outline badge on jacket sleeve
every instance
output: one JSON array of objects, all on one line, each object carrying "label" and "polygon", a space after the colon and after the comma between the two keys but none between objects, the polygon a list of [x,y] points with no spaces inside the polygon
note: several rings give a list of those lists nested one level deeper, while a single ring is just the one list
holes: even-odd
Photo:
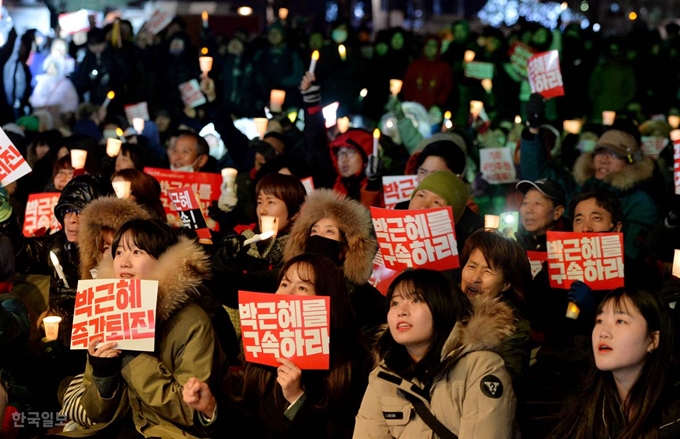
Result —
[{"label": "badge on jacket sleeve", "polygon": [[500,398],[503,394],[503,385],[499,378],[498,378],[493,375],[488,375],[483,377],[480,384],[481,389],[483,394],[490,398],[496,399]]}]

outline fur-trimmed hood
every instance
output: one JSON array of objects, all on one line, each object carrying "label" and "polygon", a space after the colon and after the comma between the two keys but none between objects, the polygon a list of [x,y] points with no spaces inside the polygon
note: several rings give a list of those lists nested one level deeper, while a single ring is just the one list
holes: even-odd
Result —
[{"label": "fur-trimmed hood", "polygon": [[120,199],[114,196],[98,198],[89,203],[83,210],[79,217],[80,225],[78,233],[78,243],[80,262],[79,267],[80,279],[92,279],[90,271],[102,260],[101,248],[103,230],[111,230],[114,234],[126,221],[137,218],[150,219],[150,214],[130,199]]},{"label": "fur-trimmed hood", "polygon": [[346,250],[342,268],[345,279],[357,285],[361,285],[368,281],[373,268],[372,261],[378,249],[377,241],[372,232],[373,228],[370,213],[362,204],[330,189],[317,189],[309,195],[307,201],[303,204],[298,218],[293,226],[287,243],[284,249],[284,261],[305,252],[305,248],[312,226],[321,219],[328,217],[336,220],[344,238],[346,246]]},{"label": "fur-trimmed hood", "polygon": [[[148,279],[158,281],[157,319],[161,322],[167,321],[178,311],[189,302],[200,298],[200,293],[198,289],[204,279],[209,278],[210,272],[209,259],[199,244],[188,238],[181,236],[178,243],[168,249],[161,255],[155,268]],[[110,279],[114,278],[112,255],[108,252],[97,268],[98,272],[98,278],[105,279]]]},{"label": "fur-trimmed hood", "polygon": [[473,312],[467,319],[457,322],[443,346],[441,356],[442,361],[451,359],[455,360],[471,352],[484,350],[499,351],[499,346],[503,340],[515,331],[515,317],[513,311],[509,305],[502,301],[500,297],[493,298],[482,296],[473,299]]},{"label": "fur-trimmed hood", "polygon": [[[602,181],[608,184],[617,190],[625,192],[630,190],[644,181],[652,177],[654,170],[654,162],[648,157],[644,156],[640,161],[629,165],[621,171],[608,174]],[[580,155],[575,164],[573,170],[574,179],[578,185],[582,186],[591,178],[595,176],[593,153],[589,152]]]}]

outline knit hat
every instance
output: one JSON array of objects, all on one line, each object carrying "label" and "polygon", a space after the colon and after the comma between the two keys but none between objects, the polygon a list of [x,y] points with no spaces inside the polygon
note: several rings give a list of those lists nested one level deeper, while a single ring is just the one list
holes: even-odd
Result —
[{"label": "knit hat", "polygon": [[624,131],[615,129],[610,129],[602,134],[594,149],[594,153],[597,153],[599,150],[606,149],[614,153],[621,158],[626,160],[631,164],[640,161],[642,157],[639,144],[634,137],[634,136]]},{"label": "knit hat", "polygon": [[411,198],[418,190],[427,190],[441,197],[446,201],[448,206],[452,207],[454,221],[460,220],[468,201],[469,195],[469,191],[467,186],[463,180],[453,173],[449,171],[438,171],[430,174],[420,182],[413,192]]},{"label": "knit hat", "polygon": [[20,127],[25,127],[26,131],[37,132],[39,129],[39,124],[40,122],[37,116],[31,115],[23,116],[16,120],[16,124]]},{"label": "knit hat", "polygon": [[330,145],[334,164],[337,169],[337,159],[336,154],[338,149],[342,147],[352,148],[359,152],[362,158],[363,163],[366,164],[369,156],[373,154],[373,138],[372,134],[360,129],[352,129],[337,137]]}]

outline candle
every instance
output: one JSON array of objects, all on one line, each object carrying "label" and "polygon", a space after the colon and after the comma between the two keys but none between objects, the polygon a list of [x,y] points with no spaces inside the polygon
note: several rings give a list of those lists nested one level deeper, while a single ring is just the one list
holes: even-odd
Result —
[{"label": "candle", "polygon": [[485,215],[484,217],[484,221],[485,223],[484,227],[490,229],[498,229],[500,225],[500,216],[496,215]]},{"label": "candle", "polygon": [[111,101],[115,96],[115,92],[113,91],[109,91],[107,94],[106,98],[103,103],[102,105],[103,107],[107,107]]},{"label": "candle", "polygon": [[668,118],[668,123],[673,129],[677,129],[680,125],[680,116],[676,115],[669,115]]},{"label": "candle", "polygon": [[374,157],[378,157],[379,151],[379,146],[380,130],[376,128],[373,132],[373,155]]},{"label": "candle", "polygon": [[346,60],[346,49],[344,45],[340,44],[338,47],[338,50],[341,60],[344,61]]},{"label": "candle", "polygon": [[397,79],[390,79],[390,91],[393,96],[397,96],[400,92],[402,87],[403,82],[401,80]]},{"label": "candle", "polygon": [[278,15],[280,20],[284,21],[286,20],[289,13],[289,10],[286,8],[280,8],[278,12]]},{"label": "candle", "polygon": [[108,138],[107,141],[106,152],[108,156],[113,157],[117,156],[120,150],[122,145],[122,141],[119,139],[112,138]]},{"label": "candle", "polygon": [[208,13],[207,11],[203,11],[201,15],[202,19],[203,28],[208,28],[208,17],[209,19]]},{"label": "candle", "polygon": [[366,97],[368,93],[368,92],[367,88],[363,88],[360,92],[360,99],[362,99]]},{"label": "candle", "polygon": [[672,276],[680,278],[680,250],[676,249],[674,251],[674,256],[672,270]]},{"label": "candle", "polygon": [[223,182],[228,186],[230,186],[234,184],[238,173],[237,169],[233,168],[223,168],[221,171]]},{"label": "candle", "polygon": [[580,314],[580,310],[577,305],[573,302],[569,302],[567,307],[566,316],[568,318],[576,320]]},{"label": "candle", "polygon": [[675,129],[670,132],[670,137],[671,139],[674,143],[680,141],[680,129]]},{"label": "candle", "polygon": [[311,73],[314,73],[317,62],[319,58],[319,52],[318,50],[314,50],[311,56],[310,66],[308,71]]},{"label": "candle", "polygon": [[514,120],[515,124],[520,124],[522,123],[522,119],[520,115],[516,115]]},{"label": "candle", "polygon": [[276,112],[278,113],[282,111],[282,107],[285,100],[286,92],[282,90],[273,89],[270,94],[270,108],[272,112]]},{"label": "candle", "polygon": [[616,116],[616,112],[612,111],[603,111],[602,113],[602,117],[603,125],[608,126],[614,125],[613,124]]},{"label": "candle", "polygon": [[278,229],[278,217],[274,216],[262,215],[260,218],[260,230],[263,234],[269,232],[273,233],[271,234],[276,236]]},{"label": "candle", "polygon": [[133,118],[132,122],[134,130],[139,134],[143,132],[145,124],[145,120],[142,118]]},{"label": "candle", "polygon": [[481,112],[483,108],[483,102],[474,100],[470,102],[470,114],[476,119],[479,115]]},{"label": "candle", "polygon": [[582,124],[581,121],[577,120],[565,120],[563,123],[563,130],[568,133],[571,134],[578,135],[581,129]]},{"label": "candle", "polygon": [[269,238],[274,235],[274,233],[270,231],[259,234],[254,235],[253,237],[244,241],[243,245],[246,246]]},{"label": "candle", "polygon": [[43,319],[43,321],[45,332],[46,339],[49,341],[56,340],[58,336],[59,325],[62,320],[62,318],[58,316],[48,316]]},{"label": "candle", "polygon": [[266,118],[253,118],[254,122],[260,139],[263,139],[264,135],[266,132],[268,125],[268,119]]},{"label": "candle", "polygon": [[[130,192],[131,182],[124,180],[118,180],[116,181],[112,181],[112,185],[117,197],[122,199],[129,198]],[[116,177],[119,178],[121,177]]]},{"label": "candle", "polygon": [[212,68],[213,62],[213,58],[209,56],[201,56],[200,58],[199,56],[199,61],[200,69],[203,75],[207,75],[208,73]]},{"label": "candle", "polygon": [[74,169],[84,169],[87,156],[87,150],[73,149],[70,151],[71,159],[71,164]]},{"label": "candle", "polygon": [[487,93],[491,92],[492,88],[492,80],[488,78],[481,80],[481,84]]},{"label": "candle", "polygon": [[349,127],[349,118],[345,116],[345,117],[338,118],[336,123],[338,130],[341,134],[347,132],[347,131]]},{"label": "candle", "polygon": [[59,278],[61,279],[64,284],[65,288],[70,288],[62,268],[56,255],[54,252],[50,251],[50,257],[54,267],[57,273]]},{"label": "candle", "polygon": [[474,51],[470,50],[466,50],[464,54],[464,61],[467,62],[471,62],[474,60],[475,56],[476,55]]}]

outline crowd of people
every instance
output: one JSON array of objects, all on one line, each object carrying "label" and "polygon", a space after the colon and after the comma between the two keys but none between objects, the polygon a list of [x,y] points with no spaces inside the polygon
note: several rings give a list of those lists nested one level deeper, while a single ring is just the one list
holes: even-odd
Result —
[{"label": "crowd of people", "polygon": [[[231,38],[213,35],[207,26],[192,40],[179,16],[157,34],[122,19],[65,39],[47,39],[33,30],[20,37],[13,30],[1,52],[0,124],[32,170],[0,191],[0,438],[68,436],[124,437],[413,438],[668,438],[680,436],[680,376],[677,369],[680,281],[671,271],[675,248],[680,248],[680,209],[672,148],[680,112],[680,26],[670,23],[663,33],[638,26],[625,36],[602,36],[573,23],[554,31],[526,21],[511,29],[484,28],[474,32],[464,19],[434,35],[418,35],[400,28],[372,32],[339,21],[323,29],[306,27],[298,20],[272,22],[260,36],[236,28]],[[244,361],[238,292],[330,297],[330,363],[326,370],[309,370],[282,356],[275,367]],[[450,207],[460,267],[443,271],[412,267],[397,274],[383,295],[370,281],[380,251],[369,207],[386,207],[383,176],[415,175],[411,196],[389,208],[414,210]],[[158,291],[153,351],[128,350],[97,336],[82,349],[70,349],[79,282],[91,279],[156,280]],[[624,287],[602,289],[580,277],[567,288],[555,288],[548,268],[549,232],[622,233]],[[212,235],[208,242],[170,219],[161,200],[165,188],[145,168],[167,169],[179,175],[236,169],[235,182],[226,181],[204,213]],[[519,44],[535,53],[558,49],[565,96],[549,99],[531,91],[529,80],[509,53]],[[22,228],[30,193],[57,193],[53,222],[25,233]],[[510,148],[516,182],[491,182],[480,163],[483,149]],[[179,85],[196,79],[205,102],[195,107],[184,102]],[[492,67],[492,84],[466,75],[470,56]],[[142,128],[132,126],[124,107],[145,101],[150,115]],[[487,227],[484,216],[517,211],[517,228]],[[268,117],[262,135],[249,140],[237,120]],[[46,316],[62,317],[57,337],[47,337]],[[281,112],[269,103],[272,89],[286,91]],[[325,120],[323,106],[337,101],[337,122]],[[263,240],[265,218],[275,217],[276,234]],[[75,168],[71,151],[87,150],[85,165]],[[213,57],[212,70],[201,72],[198,53]],[[120,152],[107,156],[108,140],[122,140]],[[483,111],[470,112],[470,100],[483,102]],[[312,72],[307,63],[314,50],[320,55]],[[113,191],[118,182],[129,182],[127,193]],[[616,112],[615,120],[603,120],[603,111]],[[578,130],[567,129],[563,121],[578,122]]]}]

